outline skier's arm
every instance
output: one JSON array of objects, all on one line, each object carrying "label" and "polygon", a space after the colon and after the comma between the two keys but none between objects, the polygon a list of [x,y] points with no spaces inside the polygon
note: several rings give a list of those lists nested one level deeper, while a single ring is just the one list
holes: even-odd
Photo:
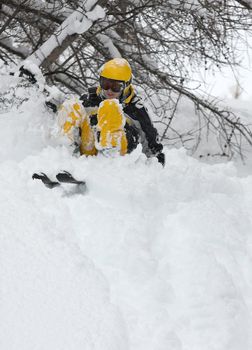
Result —
[{"label": "skier's arm", "polygon": [[156,129],[153,125],[151,121],[150,117],[146,109],[142,104],[138,103],[140,101],[135,99],[135,101],[129,105],[124,109],[125,111],[131,118],[139,123],[142,131],[144,134],[147,144],[147,151],[148,155],[156,156],[159,162],[164,166],[165,160],[165,156],[162,152],[163,146],[158,140],[158,133]]},{"label": "skier's arm", "polygon": [[157,157],[158,160],[164,167],[165,163],[165,156],[163,152],[162,153],[163,147],[163,146],[158,140],[158,133],[156,129],[153,125],[149,116],[145,108],[143,107],[138,111],[141,116],[141,118],[139,119],[141,126],[142,129],[145,134],[148,143],[148,147],[152,155]]}]

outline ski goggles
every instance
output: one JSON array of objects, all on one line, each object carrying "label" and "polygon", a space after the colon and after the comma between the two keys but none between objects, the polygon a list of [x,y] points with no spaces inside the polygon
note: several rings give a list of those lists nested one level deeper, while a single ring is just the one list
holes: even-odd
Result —
[{"label": "ski goggles", "polygon": [[116,93],[122,92],[125,87],[125,83],[122,81],[115,80],[103,77],[100,77],[100,85],[103,90],[110,90]]}]

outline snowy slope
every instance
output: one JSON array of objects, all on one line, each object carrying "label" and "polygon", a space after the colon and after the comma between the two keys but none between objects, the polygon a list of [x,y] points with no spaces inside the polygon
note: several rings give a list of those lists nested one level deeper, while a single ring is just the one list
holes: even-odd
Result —
[{"label": "snowy slope", "polygon": [[[240,177],[235,164],[231,163],[209,165],[187,156],[184,150],[166,150],[167,163],[164,169],[154,159],[148,163],[139,148],[131,155],[115,159],[72,157],[69,149],[57,137],[54,117],[45,109],[43,97],[34,90],[17,111],[14,107],[0,114],[0,251],[0,348],[6,350],[134,350],[250,350],[252,346],[252,229],[251,208],[252,174]],[[52,176],[62,169],[70,170],[78,179],[86,179],[89,191],[84,195],[66,196],[60,187],[50,190],[31,178],[33,172],[44,171]]]}]

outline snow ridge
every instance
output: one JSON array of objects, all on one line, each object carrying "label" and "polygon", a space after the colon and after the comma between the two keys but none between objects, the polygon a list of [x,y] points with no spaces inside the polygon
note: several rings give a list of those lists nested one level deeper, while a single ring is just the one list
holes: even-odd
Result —
[{"label": "snow ridge", "polygon": [[[0,216],[1,220],[0,247],[0,279],[1,320],[0,343],[2,349],[21,350],[47,350],[51,349],[72,350],[168,350],[251,350],[252,279],[251,274],[252,260],[251,175],[240,177],[235,163],[206,164],[188,156],[184,150],[165,150],[167,160],[165,169],[154,159],[147,161],[140,148],[130,155],[111,159],[101,157],[72,157],[70,148],[57,136],[57,123],[54,116],[46,111],[42,97],[33,91],[27,100],[17,109],[13,108],[1,115],[0,124]],[[63,169],[70,171],[76,179],[87,180],[88,190],[87,195],[64,196],[60,188],[50,190],[31,178],[33,172],[44,171],[52,176]]]}]

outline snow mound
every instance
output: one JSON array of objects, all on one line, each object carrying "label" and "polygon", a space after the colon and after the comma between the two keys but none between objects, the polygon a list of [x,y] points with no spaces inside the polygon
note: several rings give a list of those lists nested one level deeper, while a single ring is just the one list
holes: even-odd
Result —
[{"label": "snow mound", "polygon": [[[42,98],[33,94],[18,108],[11,108],[0,117],[0,214],[1,218],[0,251],[1,348],[15,350],[51,349],[72,350],[168,350],[250,350],[252,345],[252,276],[252,236],[251,201],[252,175],[239,177],[235,163],[205,164],[187,156],[184,150],[166,150],[166,167],[162,168],[155,158],[147,162],[140,148],[128,156],[110,159],[102,156],[74,158],[69,147],[57,138],[55,117],[45,110]],[[63,188],[46,189],[40,181],[31,179],[33,172],[45,171],[54,180],[55,174],[64,169],[70,171],[78,180],[86,180],[88,190],[85,195],[66,196]]]}]

